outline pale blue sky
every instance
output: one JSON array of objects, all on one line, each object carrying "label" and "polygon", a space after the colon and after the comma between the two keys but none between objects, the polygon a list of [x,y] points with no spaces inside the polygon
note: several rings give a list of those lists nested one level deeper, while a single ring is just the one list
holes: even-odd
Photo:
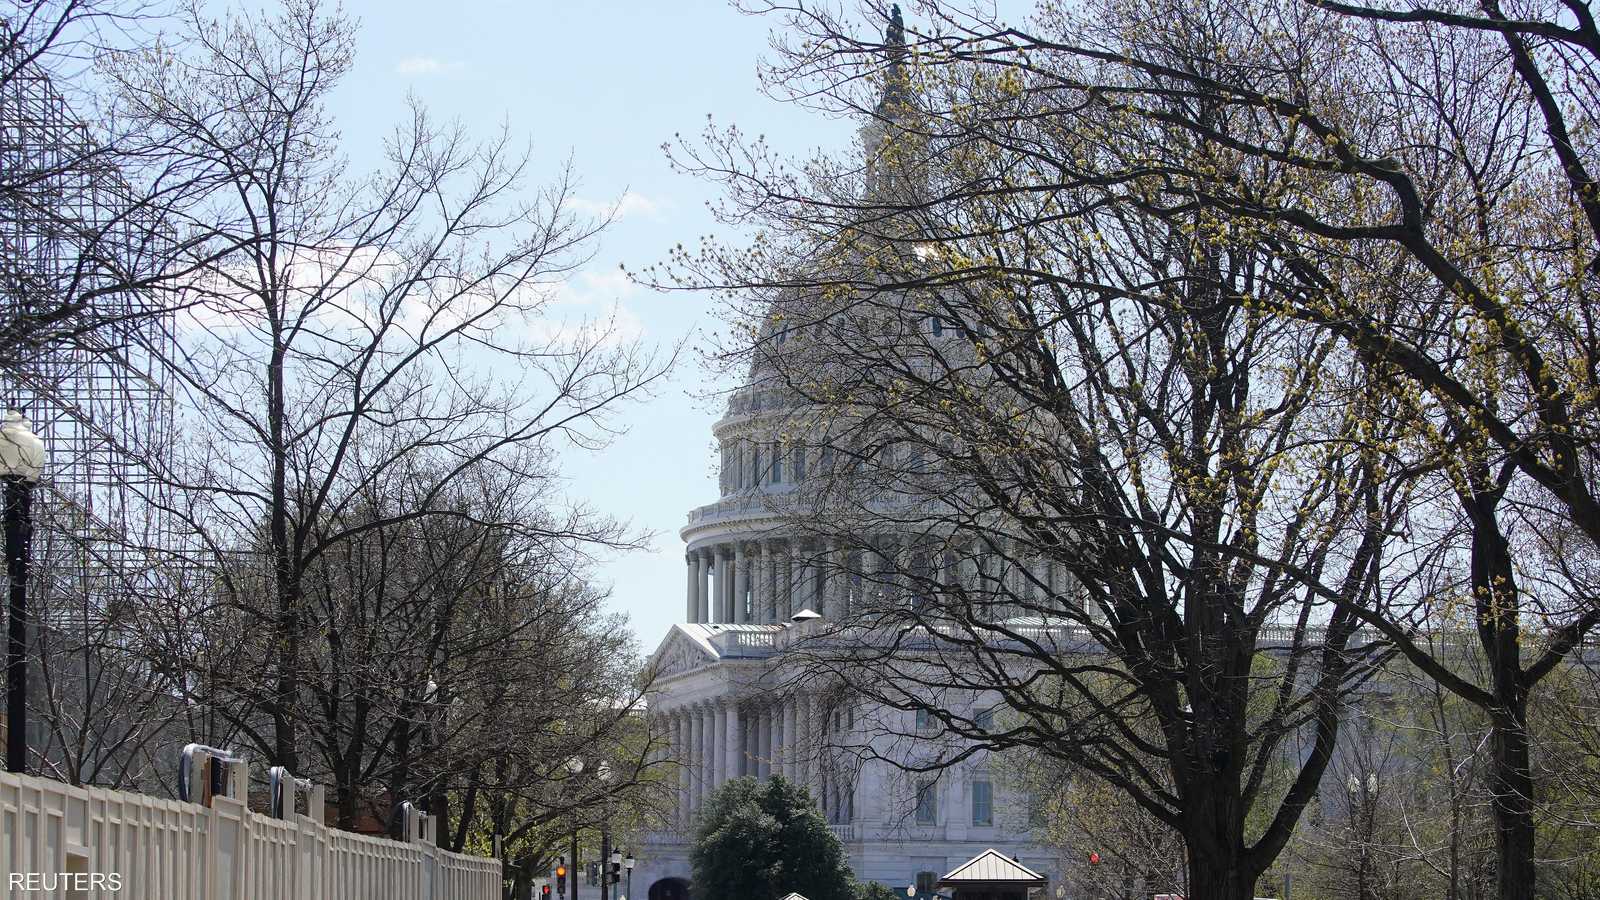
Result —
[{"label": "pale blue sky", "polygon": [[[608,204],[628,194],[621,219],[603,235],[594,262],[571,285],[597,311],[619,302],[622,316],[652,342],[669,344],[688,334],[693,347],[705,345],[699,330],[716,328],[708,298],[680,293],[661,295],[630,286],[617,277],[619,262],[637,269],[662,258],[669,247],[720,231],[705,208],[712,187],[671,171],[659,146],[676,132],[699,134],[709,113],[796,155],[818,144],[838,146],[852,137],[857,123],[830,119],[764,98],[757,89],[756,68],[776,19],[746,17],[721,0],[677,2],[553,2],[348,0],[346,10],[361,20],[358,61],[336,98],[334,111],[356,168],[375,166],[380,138],[404,113],[405,96],[411,91],[438,117],[459,119],[469,132],[488,135],[507,122],[515,134],[531,139],[540,171],[551,172],[570,154],[581,179],[579,195],[589,203]],[[678,530],[690,508],[716,499],[709,429],[721,406],[703,399],[708,372],[692,352],[649,406],[631,406],[622,420],[630,432],[597,456],[572,455],[567,469],[570,496],[658,533],[651,550],[604,561],[598,575],[614,586],[613,607],[628,614],[643,651],[649,652],[683,614],[684,572]]]}]

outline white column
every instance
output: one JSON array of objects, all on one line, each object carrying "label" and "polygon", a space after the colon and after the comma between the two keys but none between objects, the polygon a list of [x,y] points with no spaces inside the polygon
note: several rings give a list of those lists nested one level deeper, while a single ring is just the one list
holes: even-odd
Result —
[{"label": "white column", "polygon": [[713,622],[722,623],[730,621],[729,616],[731,605],[729,597],[732,591],[730,574],[732,568],[729,556],[719,548],[712,550],[716,555],[716,583]]},{"label": "white column", "polygon": [[808,717],[811,729],[814,735],[810,777],[809,782],[813,789],[813,793],[820,801],[823,795],[822,790],[825,780],[824,760],[827,754],[829,740],[822,695],[813,694],[808,697],[810,712]]},{"label": "white column", "polygon": [[848,616],[849,612],[847,601],[849,574],[847,570],[847,554],[845,544],[842,540],[830,541],[830,549],[827,559],[828,565],[827,604],[830,611],[824,615],[831,619],[842,620]]},{"label": "white column", "polygon": [[679,785],[677,809],[674,820],[680,827],[687,824],[691,802],[690,761],[690,743],[687,731],[688,720],[680,709],[672,714],[672,751],[679,766]]},{"label": "white column", "polygon": [[814,609],[831,622],[834,618],[831,590],[833,582],[831,576],[830,541],[823,539],[818,541],[817,547],[814,553],[815,563],[813,580],[816,592]]},{"label": "white column", "polygon": [[696,566],[694,554],[686,554],[685,560],[686,564],[686,607],[685,622],[692,623],[696,621],[697,605],[697,593],[695,584]]},{"label": "white column", "polygon": [[757,761],[759,738],[759,711],[755,711],[751,714],[741,716],[741,739],[740,768],[738,774],[742,776],[758,777],[758,765]]},{"label": "white column", "polygon": [[804,788],[810,789],[814,760],[814,749],[816,736],[811,718],[811,703],[809,694],[801,693],[792,698],[796,708],[797,741],[796,750],[796,782]]},{"label": "white column", "polygon": [[722,750],[723,726],[720,708],[715,703],[707,705],[706,718],[706,755],[708,776],[702,804],[721,783],[725,769]]},{"label": "white column", "polygon": [[710,621],[708,582],[710,564],[707,551],[703,549],[695,552],[696,579],[696,603],[697,617],[693,620],[698,623],[705,623]]},{"label": "white column", "polygon": [[764,780],[771,776],[771,765],[773,730],[772,711],[770,706],[763,706],[758,713],[757,768],[757,777]]},{"label": "white column", "polygon": [[724,780],[737,777],[740,769],[741,743],[741,732],[742,728],[738,704],[730,699],[724,703],[723,711],[724,721],[721,733],[723,741],[724,763]]},{"label": "white column", "polygon": [[805,608],[817,611],[813,590],[813,569],[810,551],[803,544],[797,541],[795,567],[795,586],[794,601],[795,613]]},{"label": "white column", "polygon": [[770,709],[772,720],[772,744],[769,762],[770,776],[780,776],[785,774],[783,765],[786,734],[784,730],[783,713],[784,702],[780,699],[774,701]]},{"label": "white column", "polygon": [[760,543],[762,564],[759,581],[760,612],[758,621],[765,624],[773,624],[779,621],[777,614],[777,560],[777,548],[775,543],[764,541]]},{"label": "white column", "polygon": [[747,559],[750,571],[749,584],[750,606],[748,621],[757,624],[765,623],[763,612],[765,600],[765,561],[764,542],[758,540],[753,542]]},{"label": "white column", "polygon": [[704,794],[705,776],[705,736],[704,717],[700,708],[692,707],[685,713],[689,727],[688,760],[691,780],[689,810],[690,816],[699,808]]},{"label": "white column", "polygon": [[795,563],[794,556],[795,542],[791,540],[783,541],[783,549],[781,559],[780,583],[779,587],[780,595],[780,619],[785,621],[800,610],[794,605],[795,587]]},{"label": "white column", "polygon": [[741,542],[734,545],[734,564],[733,617],[731,621],[740,624],[748,623],[747,598],[750,584],[749,571],[749,560],[745,553],[744,544]]},{"label": "white column", "polygon": [[708,568],[707,591],[707,623],[714,623],[720,621],[720,583],[724,572],[715,546],[702,551],[705,557]]},{"label": "white column", "polygon": [[783,738],[784,744],[782,756],[783,775],[789,780],[795,782],[799,781],[798,750],[800,733],[797,724],[795,699],[790,695],[782,700],[783,730]]}]

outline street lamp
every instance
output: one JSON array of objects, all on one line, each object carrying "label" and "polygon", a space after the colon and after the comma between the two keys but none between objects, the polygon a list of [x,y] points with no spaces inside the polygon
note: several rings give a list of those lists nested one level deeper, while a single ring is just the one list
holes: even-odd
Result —
[{"label": "street lamp", "polygon": [[47,460],[43,443],[20,412],[9,409],[0,423],[0,478],[4,478],[4,533],[7,570],[10,586],[8,602],[7,687],[7,770],[14,773],[25,773],[27,763],[26,688],[28,641],[27,585],[32,535],[31,490],[39,480]]},{"label": "street lamp", "polygon": [[624,856],[623,865],[626,875],[624,896],[617,900],[626,900],[626,896],[631,896],[631,875],[636,863],[635,858],[630,851]]}]

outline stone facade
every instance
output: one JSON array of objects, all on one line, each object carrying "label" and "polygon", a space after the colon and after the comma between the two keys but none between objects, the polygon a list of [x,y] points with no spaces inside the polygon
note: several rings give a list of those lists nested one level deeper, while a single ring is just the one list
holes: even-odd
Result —
[{"label": "stone facade", "polygon": [[[928,536],[907,524],[913,498],[868,475],[866,491],[846,489],[858,501],[848,524],[818,511],[831,508],[823,498],[847,483],[860,446],[845,444],[838,412],[804,404],[780,373],[797,369],[820,373],[843,364],[824,350],[823,324],[836,314],[820,301],[807,324],[775,313],[762,325],[747,381],[732,397],[714,432],[720,451],[720,500],[692,511],[681,535],[686,545],[684,623],[673,627],[652,657],[656,678],[649,711],[679,764],[677,802],[665,828],[641,836],[633,885],[641,899],[681,900],[690,877],[688,851],[696,815],[711,791],[730,778],[783,776],[807,787],[843,845],[858,879],[904,888],[918,883],[930,894],[938,877],[992,846],[1050,875],[1061,869],[1051,852],[1033,842],[1028,798],[1006,789],[1004,776],[981,752],[933,776],[908,774],[902,766],[943,737],[925,715],[874,705],[806,666],[807,649],[825,640],[836,650],[892,638],[864,621],[876,603],[917,603],[891,573],[896,567],[939,566],[922,547]],[[884,99],[861,133],[867,192],[875,194],[907,189],[917,175],[897,161],[881,162],[890,122],[915,105],[904,63],[903,30],[896,11],[886,39],[889,51]],[[892,303],[864,328],[941,328],[941,322]],[[1039,560],[1031,580],[1063,598],[1072,592],[1064,573]],[[968,564],[945,563],[954,579],[1021,577],[1021,572],[986,572],[977,553]],[[995,700],[970,696],[959,700],[968,716]]]}]

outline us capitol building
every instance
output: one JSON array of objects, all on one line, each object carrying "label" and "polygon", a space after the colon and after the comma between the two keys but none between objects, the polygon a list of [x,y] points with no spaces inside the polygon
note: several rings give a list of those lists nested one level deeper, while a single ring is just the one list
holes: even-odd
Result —
[{"label": "us capitol building", "polygon": [[[936,775],[915,775],[894,764],[917,753],[918,738],[940,739],[929,716],[868,703],[805,663],[809,643],[878,640],[872,629],[848,625],[871,582],[844,574],[860,566],[845,544],[801,516],[816,483],[834,468],[827,433],[757,357],[743,386],[733,393],[713,432],[721,451],[721,499],[691,512],[681,535],[687,546],[684,622],[672,628],[651,658],[655,679],[649,710],[679,766],[675,808],[662,829],[641,834],[634,890],[652,900],[685,900],[693,895],[689,857],[696,815],[713,790],[732,777],[784,777],[809,788],[860,882],[878,881],[902,893],[912,884],[926,897],[939,876],[993,846],[1057,881],[1061,866],[1055,852],[1033,842],[1029,796],[1013,788],[984,751]],[[861,131],[872,189],[872,160],[906,94],[902,51],[892,59],[878,116]],[[874,527],[872,541],[907,546],[904,521]],[[779,348],[801,344],[770,323],[764,341]],[[889,47],[904,47],[898,11],[889,31]],[[963,712],[983,724],[989,714],[972,706]]]}]

